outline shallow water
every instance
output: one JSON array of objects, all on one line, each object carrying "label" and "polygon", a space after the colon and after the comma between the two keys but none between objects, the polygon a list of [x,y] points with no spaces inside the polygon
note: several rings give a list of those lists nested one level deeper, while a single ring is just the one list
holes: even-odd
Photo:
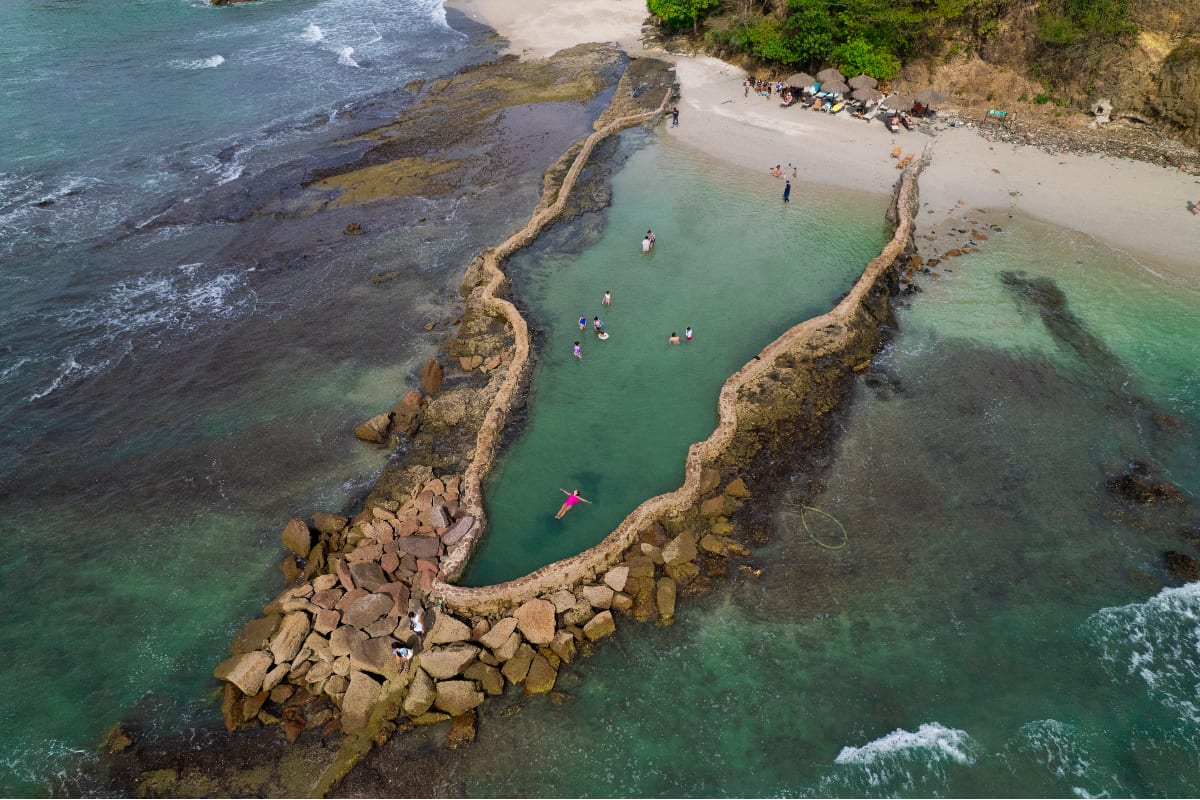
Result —
[{"label": "shallow water", "polygon": [[[794,474],[795,486],[757,501],[778,511],[755,519],[771,537],[748,560],[762,576],[731,570],[732,579],[701,600],[683,600],[671,629],[627,622],[589,658],[559,675],[567,705],[510,694],[501,701],[525,706],[515,717],[485,705],[477,742],[467,754],[423,756],[442,734],[432,730],[380,758],[406,758],[428,793],[461,796],[1190,796],[1199,791],[1200,593],[1195,584],[1176,589],[1160,566],[1163,549],[1197,554],[1184,529],[1195,535],[1200,384],[1193,366],[1200,293],[1163,284],[1134,264],[1070,233],[1007,216],[982,252],[957,260],[899,314],[901,328],[856,393],[832,466],[821,476]],[[1134,458],[1160,465],[1185,489],[1192,505],[1128,509],[1107,494],[1103,482]],[[1001,275],[1014,269],[1054,281],[1067,303],[1054,327],[1092,345],[1084,349],[1050,335],[1042,317],[1006,287]],[[1162,432],[1149,420],[1152,411],[1168,411],[1184,423],[1179,431]],[[816,495],[803,488],[815,476],[825,487]]]},{"label": "shallow water", "polygon": [[[353,426],[397,402],[441,340],[463,268],[479,248],[498,240],[533,208],[550,155],[535,153],[496,186],[473,186],[471,200],[416,198],[389,209],[386,225],[363,209],[364,237],[341,236],[346,218],[238,219],[345,147],[332,143],[405,107],[404,84],[489,57],[477,26],[450,27],[440,2],[324,0],[215,8],[200,0],[153,0],[113,10],[108,3],[17,0],[0,4],[0,134],[6,143],[0,162],[0,483],[2,541],[0,663],[0,794],[78,793],[103,730],[134,712],[153,734],[218,725],[211,673],[235,631],[280,587],[278,532],[288,517],[345,508],[368,489],[389,454],[353,439]],[[540,146],[564,149],[590,121],[578,112]],[[371,274],[395,271],[397,279],[377,285]]]},{"label": "shallow water", "polygon": [[[724,380],[777,336],[795,324],[829,310],[885,242],[884,197],[797,185],[789,205],[781,203],[782,181],[716,165],[667,140],[634,151],[613,183],[613,205],[599,228],[593,219],[580,220],[551,235],[506,266],[538,337],[539,359],[532,379],[526,428],[498,464],[484,491],[490,528],[465,577],[468,584],[482,585],[511,579],[597,544],[642,501],[680,486],[688,444],[708,438],[716,423],[716,398]],[[589,502],[554,520],[565,490],[577,489]],[[658,240],[650,255],[642,255],[640,241],[650,227]],[[666,342],[673,331],[682,339],[690,325],[696,338],[674,346]],[[600,317],[610,338],[601,342],[593,331],[593,318]],[[626,149],[640,144],[642,135],[627,136]],[[583,359],[572,356],[573,342],[581,342]],[[612,306],[602,306],[604,291],[612,291]],[[579,317],[586,317],[586,331],[579,331]]]}]

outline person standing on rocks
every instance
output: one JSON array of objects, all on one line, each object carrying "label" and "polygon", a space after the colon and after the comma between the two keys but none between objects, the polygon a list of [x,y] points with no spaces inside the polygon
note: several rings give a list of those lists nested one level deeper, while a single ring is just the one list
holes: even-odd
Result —
[{"label": "person standing on rocks", "polygon": [[409,611],[408,616],[409,624],[414,634],[421,638],[425,632],[423,614],[419,611]]},{"label": "person standing on rocks", "polygon": [[555,519],[560,519],[572,508],[580,502],[591,504],[591,502],[581,497],[578,489],[568,492],[560,487],[560,491],[567,495],[566,499],[555,516]]},{"label": "person standing on rocks", "polygon": [[413,651],[409,648],[398,644],[393,647],[392,652],[397,662],[398,671],[402,672],[406,670],[413,655]]}]

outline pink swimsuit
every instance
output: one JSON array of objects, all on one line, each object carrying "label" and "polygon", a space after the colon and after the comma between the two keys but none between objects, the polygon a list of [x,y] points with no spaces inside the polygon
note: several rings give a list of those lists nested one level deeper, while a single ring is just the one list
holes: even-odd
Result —
[{"label": "pink swimsuit", "polygon": [[581,498],[577,496],[572,494],[567,497],[565,504],[568,508],[572,507],[579,502]]}]

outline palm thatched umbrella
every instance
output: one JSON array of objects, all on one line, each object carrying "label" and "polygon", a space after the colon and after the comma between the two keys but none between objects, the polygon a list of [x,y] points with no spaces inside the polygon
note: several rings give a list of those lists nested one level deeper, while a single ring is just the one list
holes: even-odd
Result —
[{"label": "palm thatched umbrella", "polygon": [[878,85],[878,81],[872,77],[865,74],[860,74],[846,81],[852,89],[876,89]]},{"label": "palm thatched umbrella", "polygon": [[821,84],[821,91],[831,93],[844,94],[850,92],[850,87],[843,81],[839,79],[837,80],[827,80]]},{"label": "palm thatched umbrella", "polygon": [[814,77],[804,72],[789,76],[785,82],[790,87],[810,87],[817,81]]},{"label": "palm thatched umbrella", "polygon": [[844,81],[844,76],[837,68],[828,68],[818,73],[817,79],[823,83],[831,81]]},{"label": "palm thatched umbrella", "polygon": [[851,98],[858,101],[868,102],[881,99],[884,95],[875,88],[866,87],[855,89],[851,94]]},{"label": "palm thatched umbrella", "polygon": [[920,104],[927,107],[944,101],[944,95],[936,89],[930,88],[917,93],[913,98]]},{"label": "palm thatched umbrella", "polygon": [[913,105],[913,100],[903,95],[894,94],[887,97],[882,103],[889,108],[898,111],[907,112],[911,110]]}]

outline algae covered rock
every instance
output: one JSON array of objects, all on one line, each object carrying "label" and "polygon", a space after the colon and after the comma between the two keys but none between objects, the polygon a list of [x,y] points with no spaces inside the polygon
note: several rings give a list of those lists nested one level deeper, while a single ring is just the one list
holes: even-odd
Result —
[{"label": "algae covered rock", "polygon": [[615,621],[610,611],[603,611],[595,616],[584,626],[583,631],[585,635],[589,640],[594,641],[609,635],[615,632]]},{"label": "algae covered rock", "polygon": [[415,718],[425,714],[433,705],[436,695],[434,680],[422,669],[414,669],[412,680],[409,685],[408,692],[403,704],[403,713]]},{"label": "algae covered rock", "polygon": [[545,694],[553,690],[557,677],[557,670],[541,653],[534,653],[525,681],[525,694]]},{"label": "algae covered rock", "polygon": [[344,731],[351,732],[365,728],[369,715],[380,695],[381,684],[374,679],[359,671],[352,671],[349,677],[349,684],[342,701],[342,712],[341,723]]}]

